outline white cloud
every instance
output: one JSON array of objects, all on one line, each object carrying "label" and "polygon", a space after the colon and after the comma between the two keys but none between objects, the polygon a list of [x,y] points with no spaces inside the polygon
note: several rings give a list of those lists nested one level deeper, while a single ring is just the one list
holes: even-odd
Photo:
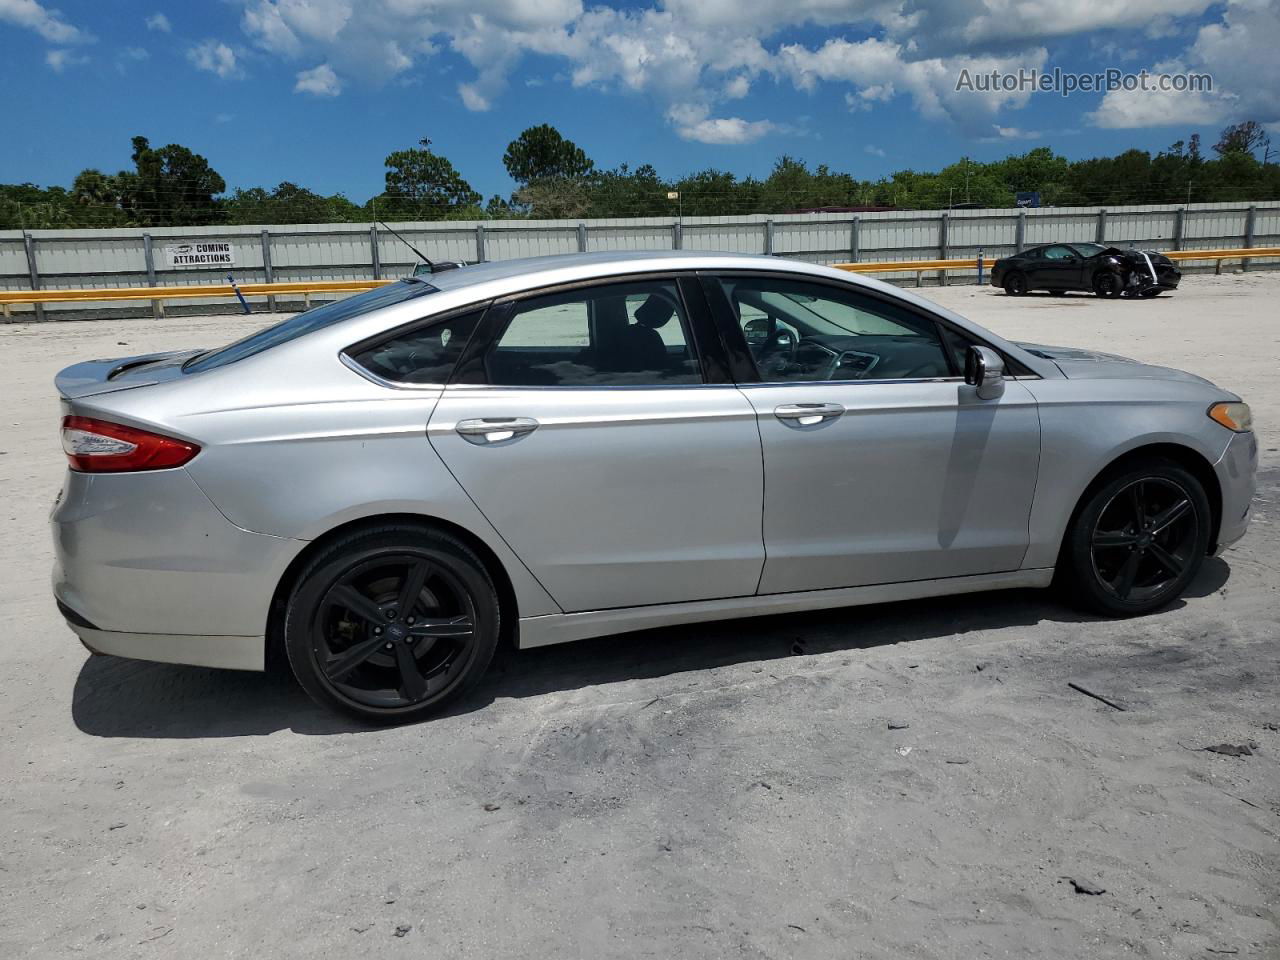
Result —
[{"label": "white cloud", "polygon": [[62,73],[68,66],[80,65],[88,62],[88,57],[75,54],[71,51],[66,49],[52,49],[46,52],[45,59],[46,64],[56,73]]},{"label": "white cloud", "polygon": [[148,31],[153,31],[167,33],[171,33],[172,29],[171,23],[165,14],[161,12],[158,12],[144,19]]},{"label": "white cloud", "polygon": [[[976,73],[1045,66],[1048,44],[1070,36],[1089,36],[1095,58],[1131,59],[1152,23],[1185,35],[1197,18],[1223,0],[1076,0],[1066,7],[1058,0],[762,0],[647,0],[638,8],[616,8],[599,0],[230,0],[241,5],[241,28],[252,44],[269,55],[305,64],[322,63],[333,77],[303,69],[295,89],[332,96],[347,81],[378,85],[429,75],[421,67],[443,49],[454,52],[471,66],[455,85],[457,98],[470,111],[487,111],[499,100],[523,57],[533,55],[558,59],[572,86],[636,95],[666,113],[689,107],[701,112],[697,119],[670,122],[681,136],[705,142],[745,142],[778,128],[774,121],[726,116],[725,103],[745,98],[765,82],[789,83],[805,91],[827,84],[843,89],[849,109],[862,111],[899,98],[909,100],[924,119],[949,121],[971,136],[988,138],[995,127],[1017,130],[1005,113],[1027,106],[1031,91],[955,91],[960,68]],[[1203,28],[1194,43],[1202,61],[1221,63],[1224,74],[1244,62],[1265,78],[1251,102],[1276,101],[1280,21],[1275,0],[1229,0],[1218,29]],[[1151,106],[1111,102],[1098,113],[1128,123]],[[803,44],[792,41],[798,27],[826,30],[830,40]],[[0,0],[2,5],[34,0]]]},{"label": "white cloud", "polygon": [[739,74],[727,81],[722,91],[722,96],[726,99],[741,99],[747,96],[751,87],[751,82],[748,76],[744,74]]},{"label": "white cloud", "polygon": [[1222,124],[1251,118],[1265,124],[1280,124],[1280,59],[1275,52],[1280,46],[1280,0],[1229,0],[1219,21],[1203,26],[1180,58],[1151,66],[1150,73],[1203,73],[1212,77],[1212,89],[1191,92],[1123,90],[1107,92],[1097,110],[1087,116],[1095,126],[1114,129],[1197,124]]},{"label": "white cloud", "polygon": [[705,107],[691,104],[673,106],[668,112],[668,117],[680,137],[686,140],[715,145],[735,145],[753,142],[770,133],[777,132],[782,128],[767,120],[748,121],[737,117],[710,117]]},{"label": "white cloud", "polygon": [[1044,134],[1040,131],[1030,131],[1014,126],[1002,126],[998,124],[993,124],[997,139],[1040,139]]},{"label": "white cloud", "polygon": [[873,156],[884,158],[886,155],[886,151],[880,147],[870,144],[864,145],[864,152]]},{"label": "white cloud", "polygon": [[1026,68],[1042,68],[1048,57],[1043,47],[1007,56],[961,56],[946,58],[911,59],[911,50],[895,42],[875,37],[856,42],[833,38],[814,50],[798,45],[783,46],[778,52],[779,70],[800,89],[812,90],[821,82],[847,83],[856,88],[852,97],[846,95],[846,102],[854,107],[858,97],[869,100],[886,100],[900,92],[910,94],[919,112],[928,119],[949,119],[970,132],[990,129],[991,118],[1004,108],[1024,106],[1032,94],[1028,91],[956,91],[956,82],[962,68],[973,74],[1014,71]]},{"label": "white cloud", "polygon": [[187,59],[199,70],[210,72],[224,79],[241,75],[241,72],[235,51],[224,43],[211,39],[207,39],[187,50]]},{"label": "white cloud", "polygon": [[322,64],[314,68],[301,71],[296,74],[295,92],[312,94],[318,96],[336,97],[341,93],[342,85],[334,70],[327,64]]},{"label": "white cloud", "polygon": [[60,11],[48,9],[34,0],[0,0],[0,22],[6,22],[35,31],[46,41],[56,44],[70,44],[92,42],[95,38],[89,33],[66,22]]}]

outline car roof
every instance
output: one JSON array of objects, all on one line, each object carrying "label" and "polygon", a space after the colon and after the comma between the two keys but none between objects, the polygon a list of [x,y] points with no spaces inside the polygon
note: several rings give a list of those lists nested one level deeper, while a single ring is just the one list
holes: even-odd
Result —
[{"label": "car roof", "polygon": [[[674,250],[639,250],[635,251],[606,251],[553,255],[508,260],[488,261],[429,275],[429,282],[442,291],[483,284],[494,284],[505,287],[503,281],[514,280],[513,287],[521,289],[540,286],[548,282],[571,282],[575,279],[595,279],[622,273],[675,270],[720,269],[756,269],[789,270],[811,268],[816,266],[763,255]],[[824,272],[827,268],[817,267],[817,272]]]}]

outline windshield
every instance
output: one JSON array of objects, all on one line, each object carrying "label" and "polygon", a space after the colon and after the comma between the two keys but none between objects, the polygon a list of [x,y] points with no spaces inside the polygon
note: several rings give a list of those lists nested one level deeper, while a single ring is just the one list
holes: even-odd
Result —
[{"label": "windshield", "polygon": [[1077,243],[1073,244],[1076,250],[1084,257],[1091,257],[1100,253],[1106,248],[1098,243]]},{"label": "windshield", "polygon": [[213,369],[245,358],[347,319],[431,293],[437,292],[437,288],[421,280],[407,279],[300,313],[222,348],[201,354],[188,361],[183,367],[184,371],[191,373]]},{"label": "windshield", "polygon": [[909,335],[913,332],[888,319],[836,300],[798,293],[787,292],[761,291],[758,295],[762,305],[776,309],[803,329],[806,335],[830,336],[863,335]]}]

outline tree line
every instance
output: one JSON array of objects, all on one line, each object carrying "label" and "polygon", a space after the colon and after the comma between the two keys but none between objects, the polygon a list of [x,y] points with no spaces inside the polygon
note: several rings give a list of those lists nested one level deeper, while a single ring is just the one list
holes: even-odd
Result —
[{"label": "tree line", "polygon": [[944,209],[954,207],[1012,207],[1019,192],[1036,192],[1045,206],[1084,206],[1153,203],[1260,201],[1280,198],[1280,164],[1273,162],[1270,141],[1261,125],[1250,121],[1226,127],[1206,156],[1197,132],[1157,153],[1133,149],[1111,156],[1071,161],[1044,146],[988,163],[964,158],[938,171],[901,170],[876,180],[865,180],[787,155],[779,157],[767,178],[739,177],[725,170],[709,169],[674,179],[663,178],[651,164],[598,169],[585,151],[547,124],[528,128],[508,145],[502,161],[517,187],[511,196],[483,198],[427,138],[385,157],[384,190],[360,205],[341,193],[324,196],[292,182],[230,191],[206,158],[177,143],[155,148],[142,136],[132,138],[132,168],[112,174],[84,169],[69,187],[0,183],[0,229],[313,223],[424,220],[670,216],[713,216],[792,212],[828,208]]}]

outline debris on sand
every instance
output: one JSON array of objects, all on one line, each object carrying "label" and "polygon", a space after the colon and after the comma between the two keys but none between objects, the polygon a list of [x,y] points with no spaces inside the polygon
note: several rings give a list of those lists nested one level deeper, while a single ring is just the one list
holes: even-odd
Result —
[{"label": "debris on sand", "polygon": [[1222,743],[1208,746],[1201,748],[1205,751],[1227,756],[1241,757],[1252,756],[1253,752],[1250,744],[1235,744]]},{"label": "debris on sand", "polygon": [[895,751],[898,755],[904,758],[910,754],[913,748],[909,746],[899,746]]},{"label": "debris on sand", "polygon": [[1118,711],[1125,712],[1127,708],[1120,704],[1090,690],[1081,685],[1074,682],[1069,682],[1067,686],[1083,694],[1101,702],[1109,706]]},{"label": "debris on sand", "polygon": [[897,730],[908,729],[910,725],[907,721],[897,721],[891,720],[887,722],[887,728],[890,730]]},{"label": "debris on sand", "polygon": [[1071,877],[1061,877],[1071,883],[1076,893],[1093,896],[1097,896],[1106,892],[1105,889],[1090,881]]},{"label": "debris on sand", "polygon": [[408,934],[413,929],[411,925],[402,924],[396,926],[393,935],[398,938],[402,938]]},{"label": "debris on sand", "polygon": [[500,805],[495,803],[490,802],[483,805],[483,810],[486,812],[495,812],[501,809]]}]

